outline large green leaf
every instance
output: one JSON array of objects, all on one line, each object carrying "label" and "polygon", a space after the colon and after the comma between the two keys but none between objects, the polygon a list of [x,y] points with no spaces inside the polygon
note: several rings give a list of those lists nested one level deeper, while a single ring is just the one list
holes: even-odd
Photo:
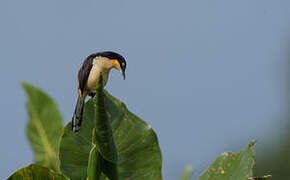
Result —
[{"label": "large green leaf", "polygon": [[35,165],[33,164],[21,169],[20,169],[10,176],[7,180],[46,180],[68,180],[68,178],[67,178],[61,174],[57,173],[50,169],[46,167],[43,167],[39,165]]},{"label": "large green leaf", "polygon": [[[162,179],[161,171],[162,161],[161,154],[156,135],[151,126],[132,113],[128,111],[125,105],[117,99],[112,96],[108,93],[106,93],[105,101],[107,106],[108,116],[112,126],[113,134],[120,160],[118,166],[118,174],[120,180],[126,179],[143,180],[157,180]],[[73,133],[71,130],[71,122],[66,126],[64,132],[60,145],[60,151],[61,169],[65,174],[73,179],[85,179],[86,177],[89,154],[92,147],[91,139],[92,137],[92,130],[94,126],[94,104],[92,100],[89,100],[85,106],[83,123],[79,133]],[[103,159],[101,163],[105,164],[103,172],[108,172],[115,168],[115,164],[112,163]]]},{"label": "large green leaf", "polygon": [[43,165],[56,171],[59,171],[59,160],[58,156],[59,148],[59,142],[63,129],[62,118],[58,110],[58,107],[51,98],[42,91],[34,86],[27,83],[22,83],[28,97],[27,103],[27,107],[29,115],[29,119],[27,127],[27,135],[29,139],[31,146],[34,151],[34,159],[37,164]]},{"label": "large green leaf", "polygon": [[252,177],[252,170],[254,163],[254,154],[255,154],[252,148],[254,142],[251,142],[246,148],[242,150],[238,153],[234,153],[228,152],[229,153],[224,153],[218,157],[214,163],[203,173],[199,179],[200,180],[246,180]]}]

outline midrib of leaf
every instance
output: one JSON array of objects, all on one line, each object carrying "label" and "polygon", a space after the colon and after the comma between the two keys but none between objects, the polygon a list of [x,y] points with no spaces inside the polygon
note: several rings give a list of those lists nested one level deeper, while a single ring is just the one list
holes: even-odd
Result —
[{"label": "midrib of leaf", "polygon": [[[36,128],[39,134],[40,134],[40,138],[44,147],[45,148],[48,155],[49,159],[52,159],[53,160],[56,155],[54,151],[52,149],[51,144],[50,144],[47,136],[44,129],[40,119],[38,115],[35,111],[35,109],[31,102],[30,104],[31,106],[31,110],[33,115],[35,119],[35,126],[38,128]],[[53,168],[57,169],[57,167],[55,167]],[[50,162],[49,162],[50,164],[52,163]]]}]

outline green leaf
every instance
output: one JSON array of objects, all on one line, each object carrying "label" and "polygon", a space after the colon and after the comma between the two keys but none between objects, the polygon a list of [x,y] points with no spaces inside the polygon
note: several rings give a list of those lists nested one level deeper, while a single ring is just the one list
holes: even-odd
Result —
[{"label": "green leaf", "polygon": [[95,140],[94,140],[96,135],[95,130],[94,128],[93,130],[92,141],[93,145],[91,150],[90,152],[88,164],[87,173],[87,180],[95,180],[100,178],[101,172],[101,166],[100,155],[95,144]]},{"label": "green leaf", "polygon": [[37,180],[68,180],[68,178],[67,178],[61,174],[57,173],[50,169],[46,167],[43,167],[39,165],[35,165],[33,164],[31,165],[30,165],[21,169],[20,169],[10,176],[7,180],[18,180],[25,179],[30,180],[28,179]]},{"label": "green leaf", "polygon": [[252,177],[252,170],[254,163],[254,157],[255,153],[252,149],[253,144],[254,146],[255,141],[253,141],[244,149],[238,153],[234,153],[228,152],[229,153],[224,153],[216,159],[216,161],[203,173],[199,179],[200,180],[246,180]]},{"label": "green leaf", "polygon": [[61,163],[60,166],[61,170],[64,174],[72,179],[85,179],[87,176],[87,169],[89,153],[93,146],[92,141],[92,132],[94,125],[94,106],[92,100],[85,104],[82,125],[80,131],[77,133],[72,132],[71,121],[64,129],[64,133],[61,139],[60,146],[60,159]]},{"label": "green leaf", "polygon": [[27,128],[27,135],[31,146],[34,151],[34,159],[37,164],[45,166],[59,172],[59,160],[58,156],[59,148],[59,143],[61,135],[63,131],[62,117],[59,112],[58,107],[54,101],[47,95],[42,91],[34,86],[27,83],[22,83],[23,88],[24,88],[28,98],[27,102],[27,106],[29,117]]},{"label": "green leaf", "polygon": [[193,171],[193,170],[192,166],[187,166],[184,171],[181,178],[179,179],[182,180],[189,180],[191,175]]},{"label": "green leaf", "polygon": [[111,126],[110,122],[107,116],[107,113],[105,108],[103,84],[103,79],[101,74],[98,81],[98,84],[96,90],[96,94],[93,100],[95,107],[95,121],[96,139],[95,139],[98,146],[99,151],[104,159],[112,163],[117,163],[118,161],[118,156],[116,146],[115,144]]},{"label": "green leaf", "polygon": [[[101,159],[101,170],[106,176],[107,177],[111,180],[117,180],[119,179],[117,165],[118,164],[112,163],[102,158]],[[105,176],[104,179],[106,179]]]},{"label": "green leaf", "polygon": [[[151,126],[132,113],[128,111],[125,105],[117,99],[110,95],[109,93],[105,92],[106,95],[105,100],[108,113],[108,117],[111,123],[114,138],[120,160],[116,168],[116,165],[105,160],[101,162],[107,164],[103,167],[103,172],[108,172],[112,169],[117,168],[119,177],[120,180],[130,179],[139,180],[150,180],[152,179],[157,180],[162,179],[161,171],[162,161],[161,154],[156,135]],[[73,179],[86,179],[88,160],[89,154],[92,147],[91,141],[92,137],[91,133],[94,126],[94,104],[92,100],[90,100],[85,104],[84,114],[84,118],[80,132],[76,134],[71,131],[71,122],[66,127],[60,145],[60,150],[61,170],[69,177]]]},{"label": "green leaf", "polygon": [[105,106],[105,102],[104,98],[105,98],[103,87],[103,78],[102,74],[101,74],[98,80],[98,82],[96,90],[96,95],[93,100],[95,107],[95,138],[93,135],[93,141],[97,145],[99,152],[101,156],[99,157],[101,161],[100,160],[101,171],[111,180],[118,180],[118,176],[117,163],[119,159],[117,152],[116,146],[114,140],[111,124],[108,118],[107,113]]}]

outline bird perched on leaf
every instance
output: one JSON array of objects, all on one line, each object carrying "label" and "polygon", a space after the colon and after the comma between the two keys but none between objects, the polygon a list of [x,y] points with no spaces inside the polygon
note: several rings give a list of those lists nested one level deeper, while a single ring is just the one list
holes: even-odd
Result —
[{"label": "bird perched on leaf", "polygon": [[98,80],[100,73],[102,73],[103,79],[103,86],[105,86],[107,82],[109,75],[111,69],[114,68],[118,70],[122,73],[124,80],[125,78],[126,62],[124,57],[117,53],[109,51],[100,52],[89,55],[84,61],[78,73],[78,98],[74,113],[72,120],[72,128],[73,132],[78,132],[81,126],[84,106],[84,102],[87,95],[92,96],[92,98],[95,94],[95,90]]}]

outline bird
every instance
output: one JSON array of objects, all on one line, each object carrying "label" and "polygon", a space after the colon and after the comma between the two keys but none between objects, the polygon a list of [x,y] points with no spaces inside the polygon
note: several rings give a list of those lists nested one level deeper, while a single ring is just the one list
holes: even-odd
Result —
[{"label": "bird", "polygon": [[78,97],[74,112],[72,119],[72,132],[79,132],[81,125],[83,117],[83,112],[85,99],[88,95],[94,97],[97,84],[100,73],[102,73],[103,79],[103,88],[107,83],[108,79],[111,69],[116,69],[122,73],[124,81],[126,77],[125,74],[126,66],[127,66],[125,58],[119,54],[115,52],[109,51],[100,52],[94,53],[88,56],[84,61],[78,72],[77,80]]}]

